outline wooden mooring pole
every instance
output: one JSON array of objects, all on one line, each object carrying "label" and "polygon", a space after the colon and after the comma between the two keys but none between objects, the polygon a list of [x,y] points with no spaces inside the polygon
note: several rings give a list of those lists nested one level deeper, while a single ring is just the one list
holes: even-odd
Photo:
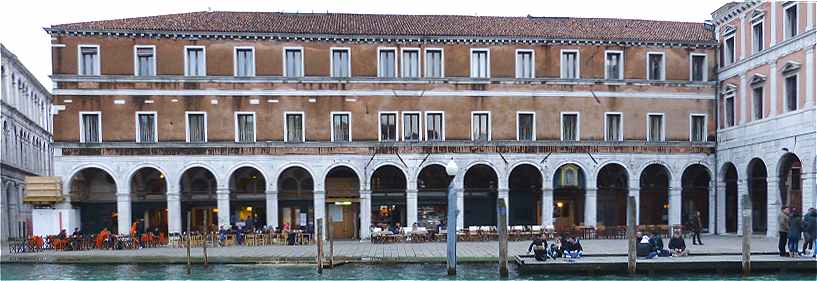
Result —
[{"label": "wooden mooring pole", "polygon": [[316,261],[317,265],[317,272],[322,275],[323,263],[323,227],[324,229],[323,222],[323,218],[317,218],[316,221],[315,231],[316,233],[315,238],[317,249]]},{"label": "wooden mooring pole", "polygon": [[203,246],[203,250],[204,266],[206,269],[208,266],[207,243],[210,241],[209,236],[209,222],[210,212],[203,212],[205,213],[203,217],[204,229],[204,240],[202,246]]},{"label": "wooden mooring pole", "polygon": [[636,273],[636,205],[635,196],[629,196],[627,202],[627,229],[626,233],[628,242],[628,273],[632,274]]},{"label": "wooden mooring pole", "polygon": [[329,264],[329,268],[333,268],[334,266],[333,245],[334,247],[333,222],[331,215],[330,217],[327,221],[327,235],[329,246],[329,250],[328,248],[329,253],[328,260]]},{"label": "wooden mooring pole", "polygon": [[751,248],[752,226],[752,203],[750,199],[748,194],[742,196],[742,232],[743,236],[742,243],[742,271],[744,275],[749,275],[751,272]]},{"label": "wooden mooring pole", "polygon": [[508,268],[508,231],[507,210],[506,203],[504,198],[497,198],[497,230],[499,242],[499,271],[500,277],[504,278],[508,277],[509,273]]},{"label": "wooden mooring pole", "polygon": [[191,212],[187,212],[187,241],[186,245],[187,251],[187,273],[190,274],[192,273],[191,260],[191,235],[190,231],[191,225]]}]

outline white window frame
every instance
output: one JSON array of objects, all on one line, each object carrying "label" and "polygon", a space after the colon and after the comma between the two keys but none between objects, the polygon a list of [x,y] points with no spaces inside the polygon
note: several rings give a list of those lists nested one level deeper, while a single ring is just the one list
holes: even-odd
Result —
[{"label": "white window frame", "polygon": [[704,57],[703,64],[702,75],[702,79],[704,79],[700,82],[704,82],[708,81],[708,58],[707,54],[703,53],[690,53],[689,58],[689,81],[693,81],[693,68],[694,66],[693,61],[693,57],[697,56],[701,57],[700,56]]},{"label": "white window frame", "polygon": [[[624,118],[623,112],[605,112],[604,115],[603,124],[603,128],[604,140],[610,142],[615,141],[619,141],[619,142],[624,140]],[[615,140],[611,140],[607,138],[608,136],[608,121],[607,116],[609,115],[618,115],[619,117],[620,124],[619,125],[619,138]]]},{"label": "white window frame", "polygon": [[[536,70],[535,72],[536,65],[536,61],[535,50],[533,49],[516,49],[514,58],[515,64],[515,78],[520,79],[532,79],[536,78]],[[531,53],[531,76],[530,78],[524,77],[520,77],[520,73],[518,72],[519,68],[518,63],[519,63],[518,58],[520,52],[527,52]]]},{"label": "white window frame", "polygon": [[335,142],[334,129],[334,116],[337,115],[348,115],[349,119],[348,130],[347,132],[349,136],[349,141],[347,142],[351,142],[353,141],[352,134],[352,113],[349,111],[331,111],[330,114],[329,123],[330,121],[330,142]]},{"label": "white window frame", "polygon": [[[491,55],[490,48],[471,48],[469,51],[469,67],[470,71],[469,76],[470,78],[479,79],[487,79],[491,78]],[[475,76],[473,65],[473,56],[474,52],[482,52],[486,52],[486,77],[479,77]]]},{"label": "white window frame", "polygon": [[134,115],[135,117],[135,142],[140,143],[147,142],[141,139],[139,120],[139,115],[148,114],[153,115],[154,119],[154,123],[153,125],[154,129],[153,140],[152,142],[154,143],[158,142],[158,116],[156,111],[136,111]]},{"label": "white window frame", "polygon": [[[782,12],[783,10],[783,33],[784,37],[783,40],[787,40],[795,37],[800,34],[799,25],[800,20],[800,15],[799,6],[797,1],[788,1],[783,3]],[[792,6],[795,10],[796,19],[794,27],[795,33],[794,35],[789,34],[788,22],[787,13],[786,13],[788,9],[792,8]]]},{"label": "white window frame", "polygon": [[248,114],[253,116],[253,139],[252,141],[253,143],[257,141],[257,124],[258,120],[257,119],[256,112],[242,111],[236,111],[238,112],[234,112],[234,130],[235,142],[238,143],[240,142],[239,133],[239,123],[238,116]]},{"label": "white window frame", "polygon": [[[652,112],[648,112],[646,115],[646,138],[647,142],[664,142],[666,139],[666,118],[665,113]],[[659,140],[652,140],[650,137],[651,133],[650,120],[650,116],[661,116],[662,125],[661,132],[661,139]]]},{"label": "white window frame", "polygon": [[[424,48],[423,51],[423,77],[430,78],[445,78],[445,55],[444,48]],[[440,51],[441,56],[440,57],[440,77],[429,77],[427,65],[428,65],[427,56],[428,51]]]},{"label": "white window frame", "polygon": [[487,133],[488,137],[487,141],[489,142],[492,141],[492,123],[491,112],[489,111],[472,111],[470,115],[471,122],[471,128],[470,132],[471,136],[471,141],[476,141],[474,137],[474,116],[477,114],[487,114],[488,120]]},{"label": "white window frame", "polygon": [[[352,60],[350,47],[331,47],[330,50],[329,54],[330,68],[330,77],[333,78],[350,78],[352,77],[351,66],[351,60]],[[335,51],[343,51],[347,52],[348,56],[348,59],[346,67],[348,75],[349,76],[337,76],[334,72],[333,74],[334,68],[334,66],[333,55]],[[379,58],[379,54],[378,52],[378,56]]]},{"label": "white window frame", "polygon": [[79,127],[80,143],[84,143],[88,142],[85,139],[84,135],[84,131],[83,116],[86,115],[97,115],[98,117],[98,135],[99,143],[102,143],[102,116],[101,111],[80,111],[79,114]]},{"label": "white window frame", "polygon": [[[792,112],[800,110],[800,106],[799,102],[801,93],[799,88],[801,81],[799,78],[799,69],[794,71],[793,71],[787,75],[783,74],[783,113]],[[786,81],[790,77],[795,77],[795,110],[789,110],[788,107],[789,107],[787,93],[788,87]]]},{"label": "white window frame", "polygon": [[706,142],[708,137],[708,130],[707,126],[708,122],[708,115],[705,113],[690,113],[689,116],[689,141],[693,143],[693,117],[701,117],[701,115],[704,119],[703,128],[703,138],[702,142]]},{"label": "white window frame", "polygon": [[[433,140],[436,141],[445,141],[445,112],[443,111],[425,111],[423,115],[425,121],[427,122],[429,113],[430,114],[441,114],[442,121],[441,124],[441,139],[439,140]],[[427,128],[427,124],[424,124],[427,130],[423,130],[423,136],[425,141],[429,141],[428,136]]]},{"label": "white window frame", "polygon": [[[731,35],[724,36],[723,44],[724,52],[724,66],[732,65],[732,64],[736,63],[736,52],[737,42],[735,37],[736,37],[734,33],[729,34]],[[731,39],[733,43],[731,51],[731,57],[727,63],[726,59],[727,57],[726,50],[726,46],[727,46],[726,42]]]},{"label": "white window frame", "polygon": [[519,132],[520,126],[520,115],[524,114],[528,114],[532,115],[533,119],[532,120],[532,139],[529,141],[536,141],[536,112],[532,111],[517,111],[516,114],[516,139],[517,141],[521,141],[521,137]]},{"label": "white window frame", "polygon": [[94,63],[95,70],[93,74],[89,74],[92,75],[101,75],[101,49],[100,45],[94,44],[78,44],[77,47],[77,74],[82,76],[82,48],[92,47],[96,48],[97,54]]},{"label": "white window frame", "polygon": [[[237,77],[253,77],[255,76],[256,68],[256,56],[255,47],[253,46],[234,46],[233,51],[233,58],[234,76]],[[238,50],[250,50],[252,54],[252,58],[251,62],[252,66],[250,69],[251,72],[247,75],[241,76],[238,75],[237,54]]]},{"label": "white window frame", "polygon": [[184,48],[183,59],[184,57],[184,75],[187,76],[193,76],[189,73],[189,69],[187,68],[188,64],[188,50],[191,49],[202,49],[203,59],[204,64],[202,67],[204,71],[203,75],[201,76],[207,76],[207,64],[206,51],[206,47],[202,45],[185,45]]},{"label": "white window frame", "polygon": [[[646,80],[653,81],[665,81],[666,79],[666,56],[665,52],[658,52],[652,51],[654,52],[647,52],[646,55],[645,59],[646,63]],[[650,55],[661,55],[662,58],[661,63],[661,75],[662,76],[657,79],[650,79],[649,75],[650,67],[650,61],[649,59]]]},{"label": "white window frame", "polygon": [[[304,59],[304,51],[303,47],[284,47],[282,51],[282,72],[284,77],[303,77],[305,76]],[[287,69],[287,62],[286,53],[290,50],[296,50],[300,51],[301,55],[300,67],[301,71],[300,75],[290,76],[288,76]],[[330,64],[331,62],[331,52],[330,54]]]},{"label": "white window frame", "polygon": [[185,114],[185,130],[186,142],[190,143],[191,142],[190,137],[190,132],[189,115],[194,114],[203,114],[204,118],[204,133],[203,131],[204,139],[204,143],[208,142],[208,125],[207,112],[205,111],[186,111]]},{"label": "white window frame", "polygon": [[401,141],[407,142],[418,142],[423,141],[423,127],[424,129],[423,122],[424,120],[422,111],[402,111],[400,115],[401,119],[401,123],[404,127],[405,125],[405,121],[404,119],[407,114],[417,114],[418,118],[418,130],[419,135],[417,140],[406,140],[405,137],[405,130],[402,130],[402,134],[400,136]]},{"label": "white window frame", "polygon": [[[560,79],[581,79],[581,57],[579,49],[561,49],[560,52]],[[565,68],[564,53],[568,53],[570,52],[575,52],[576,54],[576,77],[574,78],[569,78],[565,77]]]},{"label": "white window frame", "polygon": [[400,127],[400,116],[399,111],[379,111],[377,116],[378,124],[378,140],[379,142],[383,142],[382,135],[382,118],[381,118],[383,114],[394,114],[395,116],[395,140],[386,140],[390,142],[392,141],[396,142],[400,140],[401,139],[400,134],[401,132]]},{"label": "white window frame", "polygon": [[[138,49],[143,48],[149,48],[153,50],[153,60],[152,67],[154,72],[153,75],[148,75],[151,76],[157,76],[158,74],[157,63],[157,59],[156,46],[154,45],[136,45],[133,47],[134,63],[134,71],[133,75],[136,76],[140,76],[139,73],[139,60],[137,52]],[[144,76],[149,76],[147,75],[141,75]]]},{"label": "white window frame", "polygon": [[[419,78],[423,78],[423,73],[419,70],[424,69],[422,56],[422,52],[421,48],[417,48],[411,47],[413,48],[400,48],[399,56],[400,58],[400,64],[399,66],[400,72],[395,74],[400,74],[396,77],[408,78],[413,78],[411,79]],[[405,51],[416,51],[418,56],[417,67],[417,77],[406,77],[406,73],[404,72],[404,68],[402,67],[405,62],[403,60],[403,55]],[[395,66],[398,67],[398,66],[395,62]]]},{"label": "white window frame", "polygon": [[301,134],[302,142],[306,142],[305,135],[306,128],[305,127],[305,113],[302,111],[286,111],[284,112],[283,113],[283,138],[284,142],[289,142],[288,135],[288,130],[289,130],[288,126],[287,115],[301,115],[301,126],[302,130]]},{"label": "white window frame", "polygon": [[[399,53],[396,47],[377,47],[377,78],[390,78],[395,79],[399,77],[398,66],[397,62]],[[381,61],[381,51],[394,51],[394,62],[393,60],[394,67],[393,72],[394,70],[394,77],[383,77],[384,72],[382,68]]]},{"label": "white window frame", "polygon": [[580,141],[581,139],[581,117],[580,112],[560,112],[560,140],[562,141],[566,141],[564,137],[564,116],[567,115],[573,115],[575,114],[577,118],[576,123],[576,140],[566,140],[569,141]]},{"label": "white window frame", "polygon": [[[737,118],[736,108],[737,106],[735,101],[736,91],[734,90],[730,90],[723,95],[723,103],[724,107],[723,109],[724,115],[723,122],[725,123],[723,127],[726,128],[733,127],[738,125]],[[732,124],[729,124],[728,116],[726,115],[727,111],[727,105],[726,101],[730,98],[732,98]]]},{"label": "white window frame", "polygon": [[[605,79],[610,80],[623,80],[624,78],[624,61],[625,63],[624,55],[624,51],[616,50],[605,50],[604,55],[604,75]],[[620,66],[619,77],[613,78],[611,78],[608,72],[608,64],[607,55],[611,53],[620,54]]]},{"label": "white window frame", "polygon": [[765,49],[763,45],[765,40],[765,38],[761,38],[761,40],[758,47],[761,49],[757,50],[754,45],[756,38],[754,37],[756,37],[754,32],[755,26],[760,25],[761,27],[761,33],[762,37],[766,37],[766,36],[763,24],[764,22],[763,16],[759,16],[758,18],[754,19],[751,24],[751,28],[749,33],[751,34],[751,44],[750,42],[751,50],[752,54],[758,53],[764,50]]}]

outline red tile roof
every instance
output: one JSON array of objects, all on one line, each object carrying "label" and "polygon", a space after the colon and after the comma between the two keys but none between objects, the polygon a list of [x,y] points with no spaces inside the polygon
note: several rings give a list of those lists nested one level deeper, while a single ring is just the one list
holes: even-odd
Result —
[{"label": "red tile roof", "polygon": [[659,42],[710,43],[715,41],[713,29],[703,23],[599,18],[510,17],[449,15],[390,15],[368,14],[318,13],[240,12],[215,11],[211,12],[198,12],[53,25],[49,31],[96,31],[107,30],[177,32],[272,33],[277,34],[305,34],[391,36],[443,36],[466,37],[530,37],[540,39],[572,39]]}]

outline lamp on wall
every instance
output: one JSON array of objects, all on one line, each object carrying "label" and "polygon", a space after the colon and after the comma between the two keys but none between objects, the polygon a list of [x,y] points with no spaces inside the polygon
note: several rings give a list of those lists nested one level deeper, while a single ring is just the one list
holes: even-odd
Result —
[{"label": "lamp on wall", "polygon": [[458,165],[452,159],[447,163],[446,168],[446,173],[451,177],[456,176],[457,173],[459,168],[458,169]]}]

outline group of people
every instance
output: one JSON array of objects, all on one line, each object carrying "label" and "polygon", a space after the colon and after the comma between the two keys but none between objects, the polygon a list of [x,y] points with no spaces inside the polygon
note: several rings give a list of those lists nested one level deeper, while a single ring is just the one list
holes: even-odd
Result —
[{"label": "group of people", "polygon": [[[636,236],[639,241],[636,247],[636,253],[637,257],[648,259],[651,259],[655,257],[670,257],[668,256],[678,257],[687,256],[689,252],[682,234],[680,230],[675,230],[670,238],[667,249],[664,249],[664,243],[659,233],[651,233],[643,234],[640,232],[636,233]],[[693,235],[693,242],[695,242],[695,235]],[[696,238],[700,241],[700,237]]]},{"label": "group of people", "polygon": [[[803,215],[795,208],[783,207],[778,217],[779,242],[778,247],[780,256],[785,257],[797,257],[807,255],[810,250],[812,258],[817,257],[817,249],[815,249],[815,245],[817,237],[817,209],[811,208]],[[802,248],[799,247],[801,238],[803,242]]]},{"label": "group of people", "polygon": [[583,248],[578,238],[574,236],[569,237],[561,236],[548,246],[547,236],[544,234],[534,239],[529,246],[528,253],[534,252],[534,258],[538,261],[544,261],[548,259],[566,258],[570,261],[572,261],[583,256]]}]

